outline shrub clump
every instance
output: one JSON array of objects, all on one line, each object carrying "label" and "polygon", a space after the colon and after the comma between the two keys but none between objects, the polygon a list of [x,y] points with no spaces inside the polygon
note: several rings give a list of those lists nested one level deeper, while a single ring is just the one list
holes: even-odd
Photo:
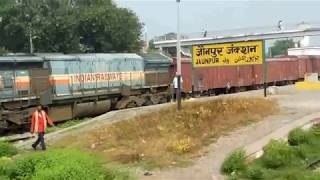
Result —
[{"label": "shrub clump", "polygon": [[317,124],[313,126],[311,130],[312,134],[316,136],[320,136],[320,124]]},{"label": "shrub clump", "polygon": [[259,180],[263,179],[264,172],[262,168],[263,167],[257,166],[252,166],[248,167],[248,168],[246,172],[246,176],[250,179],[255,180]]},{"label": "shrub clump", "polygon": [[25,157],[17,160],[16,165],[16,170],[13,179],[21,179],[43,180],[43,179],[50,180],[64,179],[81,180],[99,180],[110,179],[110,177],[114,177],[112,179],[123,179],[123,177],[129,177],[125,179],[132,179],[128,173],[123,175],[125,173],[120,174],[120,178],[118,178],[117,172],[113,169],[107,169],[102,166],[101,162],[96,159],[95,157],[85,153],[74,150],[62,149],[64,150],[52,150],[47,152],[41,153],[32,154]]},{"label": "shrub clump", "polygon": [[292,146],[298,146],[296,145],[304,144],[308,143],[309,139],[308,134],[308,132],[300,128],[297,128],[293,130],[289,133],[288,138],[288,143]]},{"label": "shrub clump", "polygon": [[16,170],[14,162],[12,159],[6,157],[2,157],[1,159],[0,157],[0,179],[2,180],[13,179],[14,174]]},{"label": "shrub clump", "polygon": [[287,142],[283,141],[271,140],[271,141],[268,145],[263,148],[264,152],[263,156],[261,158],[262,161],[265,166],[269,168],[277,168],[286,165],[290,164],[291,161],[293,157],[293,153],[290,148],[286,143]]},{"label": "shrub clump", "polygon": [[168,150],[176,153],[181,154],[187,153],[191,151],[192,147],[193,146],[192,141],[190,137],[186,138],[184,138],[180,140],[177,140],[171,143],[170,142],[167,148]]},{"label": "shrub clump", "polygon": [[238,149],[229,154],[229,155],[224,161],[222,165],[221,171],[226,174],[228,174],[230,175],[231,173],[241,171],[245,169],[246,168],[245,159],[245,151],[242,149]]},{"label": "shrub clump", "polygon": [[18,150],[12,145],[6,142],[4,142],[0,141],[0,158],[3,157],[10,157],[17,154],[18,152]]}]

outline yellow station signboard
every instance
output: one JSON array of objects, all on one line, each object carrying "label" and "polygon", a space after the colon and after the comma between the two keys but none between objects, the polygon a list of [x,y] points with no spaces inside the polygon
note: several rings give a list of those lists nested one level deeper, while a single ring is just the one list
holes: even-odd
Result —
[{"label": "yellow station signboard", "polygon": [[218,44],[204,45],[197,45],[193,46],[193,61],[194,67],[199,67],[222,66],[231,66],[242,65],[263,64],[263,41],[248,41],[246,42],[238,42]]}]

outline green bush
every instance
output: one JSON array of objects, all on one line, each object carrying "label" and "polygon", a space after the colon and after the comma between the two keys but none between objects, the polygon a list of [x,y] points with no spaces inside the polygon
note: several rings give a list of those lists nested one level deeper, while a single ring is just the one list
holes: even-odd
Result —
[{"label": "green bush", "polygon": [[270,172],[268,179],[273,179],[290,180],[318,180],[320,176],[314,172],[305,170],[304,168],[299,168],[292,167],[288,168],[282,169],[280,170],[282,171]]},{"label": "green bush", "polygon": [[136,177],[132,176],[132,175],[128,170],[124,170],[124,169],[116,165],[109,165],[104,167],[105,169],[105,180],[136,180]]},{"label": "green bush", "polygon": [[129,173],[120,172],[113,169],[105,169],[101,163],[94,157],[88,154],[74,150],[62,149],[64,150],[52,150],[47,152],[37,153],[32,154],[20,159],[16,163],[17,165],[16,170],[15,179],[28,180],[26,179],[37,180],[57,180],[61,179],[84,180],[101,180],[118,179],[116,180],[132,179]]},{"label": "green bush", "polygon": [[11,179],[7,176],[3,175],[0,174],[0,179],[3,180],[9,180]]},{"label": "green bush", "polygon": [[303,159],[301,160],[306,160],[308,159],[308,155],[310,152],[310,148],[312,148],[307,145],[303,145],[305,144],[293,147],[293,151],[295,156],[298,158]]},{"label": "green bush", "polygon": [[308,134],[309,134],[308,132],[300,128],[297,128],[293,130],[289,133],[288,138],[288,143],[293,146],[296,146],[301,144],[305,144],[309,142],[309,138]]},{"label": "green bush", "polygon": [[290,164],[291,161],[293,157],[293,151],[291,151],[290,147],[285,143],[287,142],[281,141],[271,140],[268,145],[264,147],[264,153],[261,159],[264,165],[269,168],[276,168]]},{"label": "green bush", "polygon": [[16,148],[12,145],[6,142],[4,142],[0,141],[0,157],[10,157],[17,154],[18,152]]},{"label": "green bush", "polygon": [[254,180],[258,180],[263,179],[264,172],[262,167],[258,166],[253,166],[255,165],[248,167],[247,172],[246,170],[246,175],[249,179]]},{"label": "green bush", "polygon": [[235,172],[245,170],[246,167],[245,162],[245,151],[241,149],[238,149],[229,154],[229,155],[224,161],[222,165],[221,171],[226,174],[230,174],[233,172]]},{"label": "green bush", "polygon": [[320,124],[318,124],[314,125],[311,129],[311,131],[314,135],[319,136],[320,136]]},{"label": "green bush", "polygon": [[12,159],[4,157],[0,158],[0,179],[2,180],[7,179],[11,179],[11,177],[13,177],[16,170],[14,161]]}]

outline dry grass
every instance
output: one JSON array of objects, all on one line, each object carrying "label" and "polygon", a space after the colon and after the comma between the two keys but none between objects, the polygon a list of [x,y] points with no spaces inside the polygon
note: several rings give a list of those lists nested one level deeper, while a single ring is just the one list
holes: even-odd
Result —
[{"label": "dry grass", "polygon": [[278,105],[272,101],[259,98],[218,98],[218,99],[206,102],[187,102],[183,104],[183,110],[180,112],[176,112],[175,107],[171,106],[160,111],[144,115],[128,120],[109,125],[76,137],[68,137],[56,144],[58,146],[71,146],[92,151],[109,160],[115,161],[127,164],[136,164],[148,169],[159,168],[171,166],[182,166],[188,164],[192,158],[203,154],[204,147],[212,143],[219,137],[231,131],[237,127],[261,120],[262,118],[275,113],[278,111]]}]

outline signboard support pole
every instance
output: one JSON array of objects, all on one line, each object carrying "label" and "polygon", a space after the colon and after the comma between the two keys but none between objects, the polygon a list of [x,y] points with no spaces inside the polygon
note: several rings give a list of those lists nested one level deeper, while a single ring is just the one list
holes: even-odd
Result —
[{"label": "signboard support pole", "polygon": [[195,71],[193,59],[194,54],[193,56],[193,50],[191,54],[192,58],[190,59],[192,59],[191,66],[192,64],[191,68],[192,82],[192,97],[194,97],[195,93],[194,95],[195,91],[194,93],[195,87],[195,72],[193,71]]},{"label": "signboard support pole", "polygon": [[264,97],[267,97],[267,65],[265,51],[265,40],[263,40],[262,52],[263,68],[263,79],[264,93]]},{"label": "signboard support pole", "polygon": [[178,86],[177,90],[178,92],[176,94],[177,98],[176,96],[177,100],[177,110],[180,111],[182,107],[181,106],[181,75],[177,75],[177,82]]},{"label": "signboard support pole", "polygon": [[181,74],[182,76],[181,69],[181,43],[180,24],[180,0],[176,0],[177,4],[177,50],[177,70],[176,74],[177,78],[177,85],[178,85],[176,94],[177,102],[177,110],[180,111],[181,109]]}]

